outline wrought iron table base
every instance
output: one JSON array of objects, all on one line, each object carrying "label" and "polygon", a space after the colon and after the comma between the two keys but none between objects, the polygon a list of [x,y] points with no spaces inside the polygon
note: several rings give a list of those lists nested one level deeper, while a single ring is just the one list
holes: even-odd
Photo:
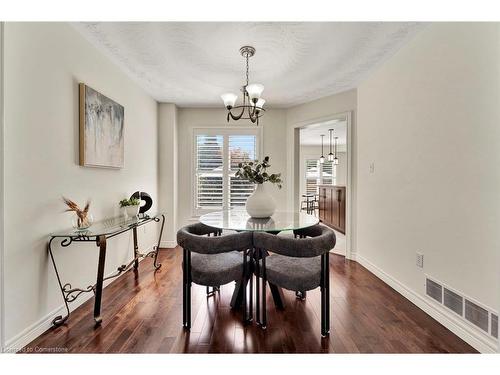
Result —
[{"label": "wrought iron table base", "polygon": [[[114,274],[104,277],[104,273],[106,253],[106,245],[107,239],[115,236],[126,231],[126,230],[108,236],[104,235],[97,236],[94,241],[93,237],[88,237],[84,235],[72,237],[63,237],[61,244],[62,247],[67,247],[73,242],[95,242],[99,249],[99,257],[97,271],[97,279],[95,285],[90,285],[85,288],[73,288],[70,283],[62,284],[58,269],[53,254],[51,245],[53,240],[60,237],[52,236],[48,243],[48,250],[56,275],[57,279],[65,305],[66,311],[66,316],[58,315],[52,321],[52,326],[57,327],[64,324],[70,316],[71,312],[69,308],[69,303],[74,302],[82,293],[94,292],[94,318],[96,325],[100,325],[102,321],[101,312],[101,306],[103,285],[104,281],[114,278],[129,270],[133,267],[135,272],[138,268],[140,260],[149,257],[154,259],[153,265],[156,271],[161,267],[161,263],[158,263],[158,253],[165,221],[165,216],[161,215],[162,221],[158,241],[151,252],[145,253],[138,252],[137,226],[131,228],[133,232],[134,252],[134,259],[127,264],[121,265]],[[160,217],[155,217],[150,220],[160,222]]]}]

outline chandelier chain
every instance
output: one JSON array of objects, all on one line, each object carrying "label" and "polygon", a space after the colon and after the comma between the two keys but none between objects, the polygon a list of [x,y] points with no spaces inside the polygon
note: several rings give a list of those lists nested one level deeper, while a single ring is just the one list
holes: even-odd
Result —
[{"label": "chandelier chain", "polygon": [[248,86],[249,82],[249,55],[250,54],[246,53],[246,86]]}]

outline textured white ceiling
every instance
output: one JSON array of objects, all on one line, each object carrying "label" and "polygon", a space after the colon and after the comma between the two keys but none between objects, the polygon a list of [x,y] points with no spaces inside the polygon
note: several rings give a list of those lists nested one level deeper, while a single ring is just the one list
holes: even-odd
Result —
[{"label": "textured white ceiling", "polygon": [[267,101],[266,106],[277,107],[287,107],[353,88],[378,64],[396,51],[421,28],[423,24],[413,23],[341,23],[337,22],[317,23],[304,22],[290,23],[275,23],[167,22],[135,23],[126,22],[101,22],[97,23],[73,23],[74,27],[79,31],[93,44],[104,52],[158,101],[175,103],[181,106],[222,106],[220,95],[225,92],[240,94],[239,89],[244,82],[244,60],[239,53],[239,47],[250,44],[256,48],[256,55],[250,59],[250,82],[260,83],[265,86],[263,96]]}]

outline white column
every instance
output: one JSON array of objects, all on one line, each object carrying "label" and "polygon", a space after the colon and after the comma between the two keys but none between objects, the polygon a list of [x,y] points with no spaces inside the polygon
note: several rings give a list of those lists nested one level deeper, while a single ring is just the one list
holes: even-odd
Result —
[{"label": "white column", "polygon": [[159,160],[159,184],[158,188],[159,194],[159,209],[165,213],[166,219],[161,247],[176,247],[177,217],[178,211],[177,206],[178,195],[177,193],[178,181],[178,162],[177,157],[178,153],[177,146],[178,142],[177,137],[177,108],[175,104],[165,103],[160,103],[158,108]]}]

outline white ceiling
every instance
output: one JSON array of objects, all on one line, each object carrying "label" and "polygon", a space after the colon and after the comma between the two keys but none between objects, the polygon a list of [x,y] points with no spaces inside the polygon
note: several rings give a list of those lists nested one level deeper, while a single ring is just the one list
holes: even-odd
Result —
[{"label": "white ceiling", "polygon": [[287,107],[353,88],[378,64],[396,51],[424,25],[416,23],[374,23],[370,22],[346,23],[335,22],[319,23],[303,22],[285,23],[258,22],[254,23],[188,22],[154,22],[144,23],[122,22],[96,22],[90,23],[73,23],[74,27],[92,43],[106,54],[151,95],[160,102],[172,102],[182,106],[222,106],[220,95],[226,92],[239,93],[239,89],[244,82],[244,60],[239,53],[239,47],[250,44],[256,48],[256,55],[250,59],[250,82],[260,83],[265,86],[263,96],[267,101],[266,106],[277,107]]},{"label": "white ceiling", "polygon": [[309,126],[300,130],[300,144],[310,146],[321,146],[321,139],[320,135],[325,135],[324,140],[324,149],[328,151],[329,143],[329,129],[334,129],[332,136],[332,140],[334,137],[338,137],[338,145],[345,145],[347,137],[347,127],[345,121],[330,121],[328,122],[320,123]]}]

